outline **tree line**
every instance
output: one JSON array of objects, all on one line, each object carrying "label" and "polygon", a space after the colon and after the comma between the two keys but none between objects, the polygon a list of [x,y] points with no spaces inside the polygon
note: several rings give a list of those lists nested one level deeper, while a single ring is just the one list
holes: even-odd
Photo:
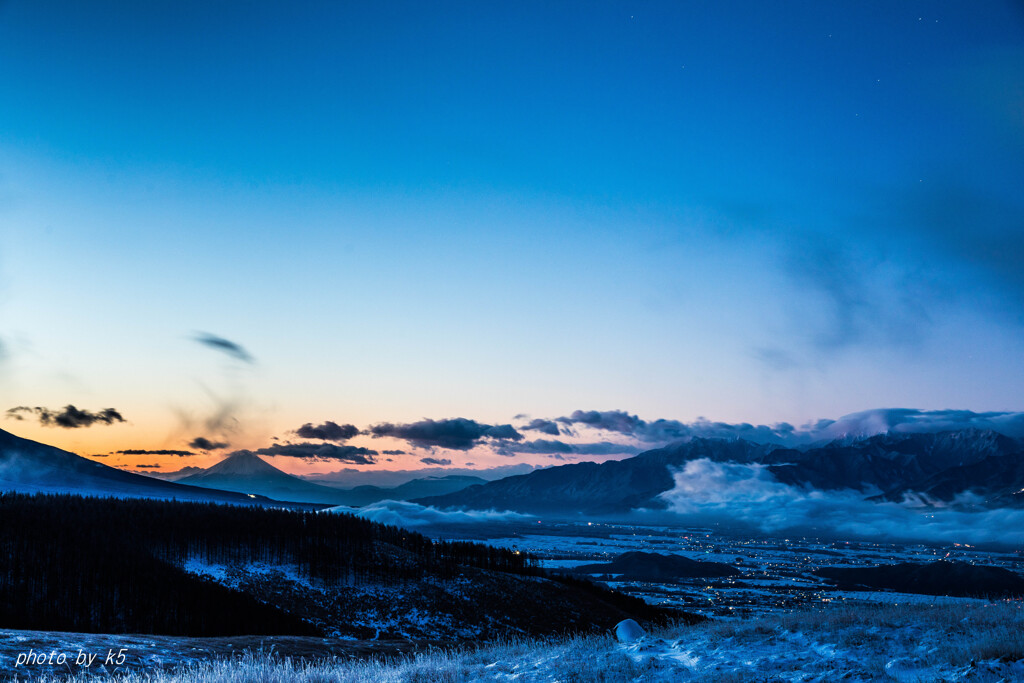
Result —
[{"label": "tree line", "polygon": [[0,627],[95,632],[134,632],[200,636],[279,633],[312,634],[313,627],[251,597],[185,572],[182,568],[189,559],[218,564],[257,562],[294,565],[304,576],[330,584],[393,583],[418,580],[428,575],[442,578],[458,575],[463,567],[532,575],[543,573],[532,556],[476,543],[434,541],[418,533],[344,514],[160,500],[98,498],[67,495],[1,493],[0,498]]}]

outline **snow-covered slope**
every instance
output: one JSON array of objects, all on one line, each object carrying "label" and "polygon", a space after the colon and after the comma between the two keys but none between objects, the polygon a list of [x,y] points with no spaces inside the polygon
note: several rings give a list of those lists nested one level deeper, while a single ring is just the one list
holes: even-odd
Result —
[{"label": "snow-covered slope", "polygon": [[[215,683],[244,680],[301,683],[330,680],[340,683],[389,683],[395,681],[483,681],[529,683],[564,681],[642,682],[646,683],[778,681],[797,683],[844,681],[968,681],[987,683],[1024,681],[1024,661],[1018,639],[1024,620],[1016,605],[1000,603],[966,609],[926,606],[844,608],[746,620],[718,621],[651,633],[634,642],[619,643],[609,635],[537,640],[517,639],[458,650],[435,648],[382,661],[380,654],[395,655],[394,642],[278,637],[239,639],[176,639],[164,636],[95,635],[29,631],[0,631],[0,674],[53,675],[55,666],[24,666],[12,672],[16,656],[30,648],[44,652],[107,652],[112,640],[127,648],[124,683]],[[104,669],[71,668],[83,682]],[[161,669],[173,663],[192,665],[177,672]],[[239,656],[244,646],[251,652]]]}]

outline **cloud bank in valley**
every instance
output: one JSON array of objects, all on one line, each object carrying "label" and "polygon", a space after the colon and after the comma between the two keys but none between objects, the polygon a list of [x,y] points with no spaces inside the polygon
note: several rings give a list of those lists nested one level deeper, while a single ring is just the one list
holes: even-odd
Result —
[{"label": "cloud bank in valley", "polygon": [[345,512],[351,512],[356,515],[380,523],[407,528],[418,528],[436,525],[462,525],[486,522],[512,522],[533,520],[532,516],[509,511],[497,511],[493,510],[443,511],[433,507],[402,501],[384,500],[354,511],[350,508],[335,508],[329,509]]},{"label": "cloud bank in valley", "polygon": [[[702,459],[691,461],[673,474],[674,487],[658,496],[667,505],[667,514],[657,511],[637,510],[638,518],[669,518],[680,524],[705,524],[712,522],[749,526],[768,534],[791,530],[861,538],[884,537],[900,539],[975,543],[994,542],[1017,544],[1024,542],[1024,510],[1005,508],[967,511],[954,504],[942,507],[922,507],[919,502],[908,500],[902,503],[868,501],[862,492],[812,490],[790,486],[775,480],[765,466],[722,463]],[[977,502],[965,497],[959,503]]]}]

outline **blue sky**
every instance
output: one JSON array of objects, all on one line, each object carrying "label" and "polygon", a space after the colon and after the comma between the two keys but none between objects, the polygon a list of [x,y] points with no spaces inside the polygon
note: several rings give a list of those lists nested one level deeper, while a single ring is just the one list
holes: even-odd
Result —
[{"label": "blue sky", "polygon": [[[13,405],[119,409],[127,422],[64,431],[12,419],[1,426],[79,451],[181,447],[212,415],[228,412],[231,444],[255,449],[307,421],[369,424],[463,417],[494,425],[597,408],[668,419],[797,423],[879,407],[1019,411],[1024,307],[1024,12],[1014,3],[859,2],[487,3],[74,3],[14,1],[0,6],[0,393]],[[257,362],[244,364],[194,341],[204,331],[241,344]],[[506,462],[483,451],[475,460]]]}]

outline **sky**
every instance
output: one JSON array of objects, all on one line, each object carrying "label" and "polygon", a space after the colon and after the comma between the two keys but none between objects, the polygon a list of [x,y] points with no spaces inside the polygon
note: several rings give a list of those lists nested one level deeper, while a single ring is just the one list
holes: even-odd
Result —
[{"label": "sky", "polygon": [[479,467],[627,456],[666,438],[744,424],[810,439],[828,424],[866,424],[860,417],[927,415],[931,425],[972,410],[970,421],[1008,420],[1024,407],[1024,194],[1024,9],[1014,2],[362,2],[59,2],[0,1],[0,368],[1,428],[127,468],[206,466],[236,448],[260,452],[284,469]]}]

